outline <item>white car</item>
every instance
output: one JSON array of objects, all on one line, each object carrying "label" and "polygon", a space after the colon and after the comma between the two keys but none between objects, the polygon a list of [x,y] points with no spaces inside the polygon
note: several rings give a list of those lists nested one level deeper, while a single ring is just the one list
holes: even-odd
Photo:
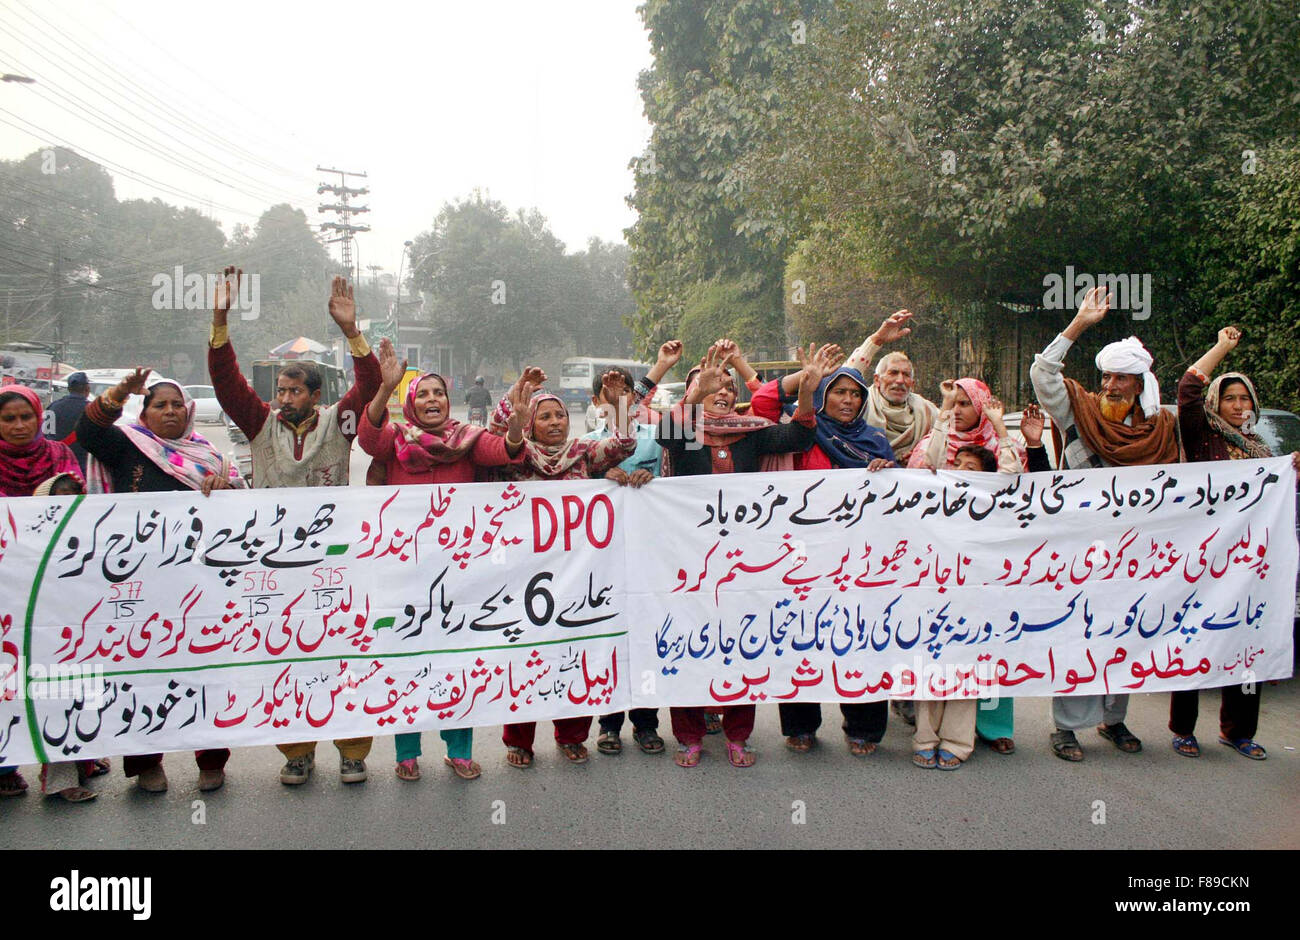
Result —
[{"label": "white car", "polygon": [[195,423],[225,423],[225,417],[216,397],[214,388],[209,385],[189,385],[184,388],[194,401],[196,406]]},{"label": "white car", "polygon": [[[91,398],[94,398],[117,385],[122,379],[131,374],[133,370],[125,369],[83,369],[89,382]],[[117,424],[133,424],[138,422],[143,405],[143,396],[131,395],[124,405],[122,416],[118,419]],[[52,384],[52,400],[56,400],[67,394],[66,376],[55,380]]]}]

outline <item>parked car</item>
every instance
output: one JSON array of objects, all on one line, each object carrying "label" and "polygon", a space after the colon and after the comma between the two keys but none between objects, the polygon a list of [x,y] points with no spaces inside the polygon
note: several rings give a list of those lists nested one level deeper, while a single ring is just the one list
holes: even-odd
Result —
[{"label": "parked car", "polygon": [[209,385],[189,385],[184,388],[195,402],[196,408],[195,420],[199,423],[225,423],[225,416],[217,400],[214,388]]},{"label": "parked car", "polygon": [[[133,372],[129,369],[89,369],[84,371],[90,385],[90,393],[93,398],[116,386],[121,380]],[[132,424],[137,422],[143,406],[143,396],[131,395],[123,406],[123,413],[116,423],[121,424]],[[67,394],[66,376],[53,380],[52,387],[52,400],[57,400]]]}]

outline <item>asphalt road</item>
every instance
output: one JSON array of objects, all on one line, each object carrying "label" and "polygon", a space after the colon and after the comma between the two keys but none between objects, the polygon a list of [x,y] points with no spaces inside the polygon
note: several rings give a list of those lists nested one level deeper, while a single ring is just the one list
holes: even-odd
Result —
[{"label": "asphalt road", "polygon": [[[720,736],[708,737],[701,765],[688,771],[672,765],[671,749],[654,757],[637,752],[625,727],[624,753],[613,758],[595,753],[593,733],[588,764],[569,765],[550,742],[547,722],[539,727],[536,762],[525,772],[506,766],[498,727],[477,729],[475,755],[485,769],[478,781],[461,781],[441,764],[442,743],[434,733],[424,734],[423,780],[408,784],[394,777],[392,738],[376,738],[366,784],[344,785],[338,779],[336,750],[326,741],[318,747],[317,771],[306,785],[286,788],[277,781],[282,758],[271,746],[234,750],[223,790],[198,793],[196,769],[188,754],[167,755],[171,789],[162,795],[141,793],[121,775],[120,764],[92,784],[102,795],[92,803],[74,805],[38,796],[35,767],[22,768],[33,788],[25,797],[0,801],[0,846],[7,848],[653,848],[1052,848],[1197,849],[1300,848],[1300,823],[1295,804],[1300,772],[1300,698],[1294,681],[1264,687],[1259,741],[1270,750],[1267,761],[1252,762],[1213,742],[1218,694],[1202,694],[1202,756],[1194,761],[1173,752],[1167,730],[1168,695],[1137,696],[1131,702],[1129,726],[1146,742],[1142,754],[1125,755],[1090,731],[1081,734],[1086,760],[1071,765],[1050,754],[1048,700],[1030,699],[1017,703],[1017,753],[1004,758],[981,746],[959,771],[920,770],[910,764],[910,729],[892,717],[882,747],[868,759],[853,758],[844,746],[835,706],[824,706],[825,722],[818,746],[804,755],[784,748],[774,706],[760,707],[752,744],[759,757],[751,769],[729,767]],[[669,738],[665,712],[660,732]]]},{"label": "asphalt road", "polygon": [[[707,738],[702,764],[688,771],[674,766],[666,711],[660,729],[670,745],[662,756],[641,755],[624,729],[625,753],[613,758],[596,753],[591,735],[589,763],[570,766],[551,743],[549,723],[539,726],[536,762],[525,772],[506,765],[498,727],[477,729],[475,753],[485,772],[476,782],[458,780],[442,763],[443,745],[435,733],[424,734],[423,780],[409,784],[394,777],[392,738],[376,738],[367,783],[343,786],[337,774],[337,752],[327,741],[318,748],[317,771],[307,785],[287,788],[277,781],[283,758],[272,746],[234,750],[224,789],[206,795],[197,791],[197,771],[187,753],[166,758],[172,788],[161,796],[140,792],[121,775],[120,763],[91,785],[102,794],[93,803],[73,805],[39,796],[36,767],[23,768],[32,789],[24,798],[0,800],[0,847],[7,848],[626,848],[1046,848],[1199,849],[1300,848],[1300,818],[1295,805],[1300,782],[1300,698],[1295,681],[1264,687],[1259,740],[1269,751],[1269,760],[1254,763],[1215,743],[1218,693],[1203,693],[1200,731],[1203,755],[1194,761],[1176,754],[1169,745],[1167,695],[1134,696],[1127,723],[1147,745],[1140,755],[1125,755],[1091,731],[1080,734],[1087,758],[1078,765],[1059,760],[1049,751],[1049,701],[1024,699],[1017,706],[1017,753],[1004,758],[982,747],[954,774],[911,766],[910,729],[893,717],[880,750],[868,759],[853,758],[844,746],[836,706],[823,706],[825,721],[817,748],[799,755],[784,748],[774,705],[761,707],[751,743],[759,755],[754,768],[730,768],[720,736]],[[353,482],[363,483],[368,457],[353,457]],[[215,443],[226,444],[223,432],[205,425]]]}]

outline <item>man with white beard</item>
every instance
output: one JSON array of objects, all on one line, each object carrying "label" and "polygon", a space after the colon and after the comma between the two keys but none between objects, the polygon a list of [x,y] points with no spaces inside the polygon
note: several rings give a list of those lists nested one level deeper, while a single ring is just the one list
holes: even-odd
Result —
[{"label": "man with white beard", "polygon": [[[911,360],[901,350],[885,354],[876,366],[864,416],[868,424],[884,430],[900,466],[904,466],[914,447],[931,429],[939,411],[935,405],[913,391],[916,383]],[[888,317],[877,331],[865,340],[848,358],[844,365],[867,376],[872,361],[882,347],[910,334],[911,328],[905,324],[914,315],[904,308]]]},{"label": "man with white beard", "polygon": [[[913,391],[916,383],[912,362],[904,352],[894,351],[884,355],[877,364],[863,416],[868,424],[884,430],[899,466],[905,466],[917,442],[923,439],[933,426],[938,414],[938,407]],[[863,376],[869,375],[870,364],[882,347],[910,335],[911,329],[906,322],[914,315],[904,308],[887,317],[878,330],[864,341],[846,360],[845,366],[856,370]],[[909,725],[915,725],[913,701],[894,700],[893,711]]]},{"label": "man with white beard", "polygon": [[[1159,386],[1152,371],[1153,357],[1134,336],[1105,346],[1095,359],[1101,374],[1101,391],[1094,394],[1061,374],[1067,352],[1086,330],[1102,320],[1110,308],[1110,296],[1104,287],[1089,291],[1072,322],[1036,357],[1029,373],[1040,404],[1053,420],[1053,438],[1064,445],[1062,466],[1072,469],[1178,463],[1177,418],[1160,407]],[[1075,731],[1092,725],[1124,753],[1140,752],[1142,742],[1124,726],[1129,695],[1054,696],[1052,706],[1055,729],[1050,739],[1055,755],[1070,762],[1084,759]]]}]

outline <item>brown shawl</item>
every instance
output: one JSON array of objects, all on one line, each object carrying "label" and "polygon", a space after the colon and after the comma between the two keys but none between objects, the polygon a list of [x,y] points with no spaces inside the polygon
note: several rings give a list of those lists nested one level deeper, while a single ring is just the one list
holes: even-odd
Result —
[{"label": "brown shawl", "polygon": [[1072,379],[1065,378],[1065,384],[1079,436],[1088,448],[1107,463],[1119,466],[1152,465],[1179,462],[1179,447],[1176,416],[1162,408],[1153,416],[1145,416],[1138,401],[1134,403],[1134,419],[1132,425],[1105,419],[1101,413],[1096,395]]}]

